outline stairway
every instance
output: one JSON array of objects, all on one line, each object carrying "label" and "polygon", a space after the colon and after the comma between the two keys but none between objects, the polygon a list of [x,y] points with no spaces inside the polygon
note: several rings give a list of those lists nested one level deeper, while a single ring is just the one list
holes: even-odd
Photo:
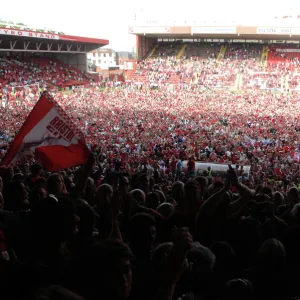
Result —
[{"label": "stairway", "polygon": [[227,50],[227,46],[226,45],[222,45],[219,52],[217,59],[217,65],[218,67],[221,61],[224,57]]},{"label": "stairway", "polygon": [[156,44],[150,52],[146,58],[146,60],[150,59],[154,54],[157,48],[158,48],[158,44]]},{"label": "stairway", "polygon": [[261,60],[261,66],[264,68],[268,67],[267,66],[268,54],[268,50],[269,52],[268,46],[264,46],[262,51]]},{"label": "stairway", "polygon": [[180,59],[183,54],[184,53],[186,48],[187,48],[187,44],[183,44],[182,48],[181,48],[176,57],[178,59]]}]

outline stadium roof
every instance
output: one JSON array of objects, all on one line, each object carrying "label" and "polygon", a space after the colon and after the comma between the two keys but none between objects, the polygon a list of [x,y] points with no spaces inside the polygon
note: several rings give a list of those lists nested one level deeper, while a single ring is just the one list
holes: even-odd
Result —
[{"label": "stadium roof", "polygon": [[102,39],[83,37],[68,35],[51,31],[29,30],[0,27],[0,51],[15,51],[38,52],[48,52],[71,53],[85,53],[109,44],[109,40]]},{"label": "stadium roof", "polygon": [[213,22],[208,23],[194,22],[194,24],[185,23],[179,24],[170,24],[168,25],[157,22],[144,24],[137,24],[129,27],[129,33],[142,36],[171,39],[195,39],[199,38],[238,39],[273,40],[298,40],[300,37],[300,22],[297,26],[287,23],[284,25],[279,26],[279,23],[261,26],[257,25],[243,25],[227,22],[227,24],[223,23]]}]

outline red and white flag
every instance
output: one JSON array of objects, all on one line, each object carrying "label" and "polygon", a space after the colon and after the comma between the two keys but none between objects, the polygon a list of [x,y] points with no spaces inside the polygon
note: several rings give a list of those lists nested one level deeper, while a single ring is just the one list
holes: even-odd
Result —
[{"label": "red and white flag", "polygon": [[24,158],[29,157],[39,160],[45,167],[48,171],[55,171],[71,167],[75,165],[83,164],[86,162],[90,152],[85,142],[83,134],[77,129],[61,107],[57,103],[48,93],[44,92],[39,100],[31,112],[17,135],[11,145],[0,166],[5,166],[14,165]]}]

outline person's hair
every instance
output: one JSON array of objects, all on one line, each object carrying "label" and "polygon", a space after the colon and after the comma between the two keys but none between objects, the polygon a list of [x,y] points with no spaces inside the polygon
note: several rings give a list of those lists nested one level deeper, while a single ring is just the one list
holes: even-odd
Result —
[{"label": "person's hair", "polygon": [[187,181],[184,186],[185,191],[187,191],[191,189],[192,187],[192,189],[197,188],[201,188],[200,184],[199,183],[199,182],[194,179]]},{"label": "person's hair", "polygon": [[259,194],[261,189],[263,186],[261,185],[257,185],[255,191],[255,195]]},{"label": "person's hair", "polygon": [[36,180],[34,185],[40,187],[42,187],[46,189],[47,184],[47,180],[43,177],[41,177]]},{"label": "person's hair", "polygon": [[153,186],[153,190],[157,191],[161,191],[161,188],[159,184],[154,184]]},{"label": "person's hair", "polygon": [[291,211],[291,215],[293,220],[293,224],[296,228],[300,228],[300,203],[299,203],[295,205]]},{"label": "person's hair", "polygon": [[192,264],[195,265],[195,272],[212,272],[215,264],[216,262],[216,258],[213,252],[208,248],[203,246],[199,243],[195,243],[191,249],[189,254],[188,255],[188,260],[194,263]]},{"label": "person's hair", "polygon": [[64,184],[67,191],[70,192],[72,188],[72,181],[69,177],[65,176],[66,177],[62,177],[63,179]]},{"label": "person's hair", "polygon": [[254,294],[252,284],[249,280],[245,279],[239,279],[233,279],[229,281],[224,285],[221,296],[220,300],[241,300],[241,299],[245,300],[249,300],[254,299]]},{"label": "person's hair", "polygon": [[63,178],[67,176],[67,175],[66,171],[60,171],[59,173]]},{"label": "person's hair", "polygon": [[160,203],[162,203],[166,201],[166,198],[164,193],[160,190],[157,190],[154,192],[158,194]]},{"label": "person's hair", "polygon": [[30,197],[30,204],[31,208],[38,204],[42,199],[41,198],[41,192],[43,189],[43,187],[37,186],[35,186],[31,192]]},{"label": "person's hair", "polygon": [[138,189],[135,189],[131,191],[130,194],[136,202],[137,201],[140,205],[144,206],[145,204],[146,197],[145,194],[142,190]]},{"label": "person's hair", "polygon": [[40,164],[36,163],[34,163],[31,167],[31,172],[32,176],[36,176],[41,172],[42,168],[42,166]]},{"label": "person's hair", "polygon": [[163,268],[164,268],[164,261],[169,254],[170,254],[171,250],[173,247],[173,243],[171,242],[166,242],[161,244],[154,249],[152,253],[152,262],[153,270],[155,275],[161,276]]},{"label": "person's hair", "polygon": [[215,254],[216,258],[215,270],[220,271],[225,271],[225,272],[234,270],[236,266],[236,255],[234,251],[230,245],[224,242],[215,242],[211,247],[212,252]]},{"label": "person's hair", "polygon": [[178,196],[178,191],[182,191],[183,193],[184,187],[184,183],[180,181],[175,181],[177,182],[173,183],[171,190],[172,196],[175,200]]},{"label": "person's hair", "polygon": [[155,218],[149,214],[145,213],[137,213],[131,218],[130,223],[130,228],[133,230],[139,230],[140,227],[147,227],[154,226],[156,223]]},{"label": "person's hair", "polygon": [[9,167],[0,167],[0,175],[2,179],[4,184],[8,183],[7,182],[11,181],[14,175],[14,173],[13,168]]},{"label": "person's hair", "polygon": [[287,195],[293,198],[293,204],[295,204],[299,202],[299,192],[297,188],[295,187],[291,187],[287,193]]},{"label": "person's hair", "polygon": [[219,181],[215,181],[212,186],[212,188],[213,192],[214,192],[223,188],[224,184],[223,183]]},{"label": "person's hair", "polygon": [[93,247],[91,253],[103,260],[103,261],[102,265],[105,266],[110,267],[111,263],[116,261],[116,259],[127,259],[131,260],[133,259],[133,255],[130,249],[126,244],[121,241],[114,239],[109,239],[100,243],[96,243]]},{"label": "person's hair", "polygon": [[284,246],[281,242],[276,239],[269,239],[264,242],[261,246],[258,252],[258,261],[259,267],[263,268],[263,270],[268,271],[275,271],[273,272],[285,270],[286,264],[286,251]]},{"label": "person's hair", "polygon": [[146,238],[145,234],[146,230],[148,233],[148,231],[151,226],[155,226],[156,224],[155,218],[149,214],[145,213],[137,213],[130,219],[129,224],[129,236],[131,244],[132,245],[136,246],[137,243],[141,243],[141,239]]},{"label": "person's hair", "polygon": [[54,174],[51,174],[47,181],[47,192],[48,190],[49,194],[53,194],[57,192],[54,189],[54,188],[57,184],[57,178],[60,177],[63,182],[63,179],[60,174],[56,173],[52,173]]},{"label": "person's hair", "polygon": [[109,185],[112,186],[113,186],[116,178],[116,173],[114,172],[109,172],[105,177],[103,180],[103,182],[104,182]]},{"label": "person's hair", "polygon": [[166,203],[162,203],[157,209],[160,214],[167,218],[171,217],[173,215],[174,211],[174,207],[171,203],[165,202]]},{"label": "person's hair", "polygon": [[149,179],[149,176],[145,173],[143,173],[139,175],[137,179],[138,183],[140,183],[141,182]]},{"label": "person's hair", "polygon": [[157,192],[152,192],[148,194],[146,200],[146,206],[149,208],[156,210],[160,203],[160,197]]},{"label": "person's hair", "polygon": [[155,179],[152,177],[150,177],[150,181],[149,181],[150,183],[150,187],[154,187],[155,183]]},{"label": "person's hair", "polygon": [[14,173],[14,175],[12,179],[14,181],[24,181],[24,175],[21,173]]},{"label": "person's hair", "polygon": [[276,191],[273,196],[274,202],[275,205],[278,206],[283,205],[284,203],[284,195],[280,192]]},{"label": "person's hair", "polygon": [[20,181],[10,181],[5,187],[3,193],[4,198],[5,202],[5,207],[4,205],[5,210],[9,210],[13,211],[22,209],[23,207],[22,208],[23,203],[20,201],[23,200],[19,198],[20,194],[24,188],[23,185],[24,184]]},{"label": "person's hair", "polygon": [[101,185],[97,188],[96,195],[96,199],[97,199],[96,201],[97,203],[102,200],[104,200],[100,198],[104,195],[102,194],[104,194],[108,192],[113,192],[113,190],[111,186],[112,185],[107,184],[103,184]]},{"label": "person's hair", "polygon": [[206,177],[202,176],[197,176],[195,179],[201,186],[206,187],[208,186],[208,179]]},{"label": "person's hair", "polygon": [[273,195],[272,190],[270,187],[265,186],[261,188],[259,192],[260,194],[264,194],[270,197],[270,201],[271,200],[273,199]]},{"label": "person's hair", "polygon": [[37,293],[36,291],[37,297],[36,295],[36,300],[84,300],[82,297],[67,289],[63,287],[59,286],[50,286],[50,287],[40,290]]}]

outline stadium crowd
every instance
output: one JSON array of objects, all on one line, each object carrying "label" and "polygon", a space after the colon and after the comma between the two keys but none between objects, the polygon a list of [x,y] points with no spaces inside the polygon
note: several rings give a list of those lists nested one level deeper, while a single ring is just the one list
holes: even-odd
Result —
[{"label": "stadium crowd", "polygon": [[[128,88],[115,90],[108,89],[104,90],[95,88],[83,91],[74,91],[68,94],[54,93],[54,97],[69,114],[85,135],[89,146],[94,151],[100,151],[105,157],[105,168],[109,170],[114,159],[121,159],[122,166],[132,174],[141,167],[142,163],[146,163],[150,176],[158,165],[163,175],[175,171],[177,161],[191,158],[204,162],[217,163],[231,163],[239,165],[251,165],[251,175],[242,178],[249,186],[270,182],[280,191],[285,191],[289,181],[300,185],[298,164],[292,164],[298,161],[299,145],[299,116],[296,112],[299,106],[296,94],[276,94],[267,92],[235,93],[223,91],[173,90],[164,89],[156,90],[147,89],[137,90]],[[2,156],[6,153],[7,146],[29,113],[38,97],[38,93],[29,93],[24,99],[12,102],[2,110],[1,127],[6,129],[2,131],[1,141]]]},{"label": "stadium crowd", "polygon": [[79,71],[79,70],[68,65],[58,60],[53,59],[39,58],[20,59],[19,57],[9,58],[2,57],[0,60],[0,90],[5,89],[8,93],[12,91],[12,88],[16,86],[25,86],[33,84],[39,84],[40,87],[50,87],[48,86],[63,87],[68,86],[68,83],[76,82],[78,84],[89,84],[91,80],[95,79],[87,73]]},{"label": "stadium crowd", "polygon": [[[226,48],[223,54],[220,50],[223,45],[219,43],[205,44],[192,43],[187,45],[183,54],[179,59],[176,55],[180,48],[171,52],[163,46],[154,56],[141,62],[138,66],[133,78],[136,81],[153,84],[163,85],[174,83],[171,79],[174,74],[178,76],[175,83],[180,84],[193,84],[197,86],[202,86],[210,88],[230,88],[247,90],[274,89],[280,90],[285,89],[295,89],[299,87],[299,57],[298,53],[288,52],[280,52],[275,50],[285,50],[279,46],[269,46],[269,59],[263,66],[261,56],[263,48],[262,44],[240,43],[229,43]],[[290,46],[297,50],[299,46]]]},{"label": "stadium crowd", "polygon": [[[37,162],[33,161],[13,167],[0,168],[0,291],[2,299],[83,299],[87,300],[106,299],[192,300],[209,299],[296,299],[300,296],[298,272],[300,265],[299,255],[300,245],[300,168],[298,164],[300,153],[299,101],[296,93],[275,93],[253,89],[247,92],[236,92],[179,86],[171,89],[163,84],[156,91],[144,85],[140,90],[130,85],[116,89],[95,87],[64,93],[53,91],[52,95],[84,134],[91,153],[87,164],[50,174]],[[0,112],[0,148],[2,157],[39,97],[39,90],[35,87],[29,87],[4,99]],[[208,72],[215,63],[216,52],[206,50],[209,61],[193,60],[193,48],[182,63],[161,53],[159,58],[142,62],[144,70],[151,80],[166,80],[174,71],[190,78],[195,73]],[[240,65],[234,60],[245,59],[245,66],[256,65],[256,48],[239,49],[231,46],[222,64],[235,72]],[[198,173],[195,162],[229,165],[224,175],[209,168]],[[250,166],[250,174],[244,171],[245,166]],[[209,66],[201,68],[206,62]]]}]

